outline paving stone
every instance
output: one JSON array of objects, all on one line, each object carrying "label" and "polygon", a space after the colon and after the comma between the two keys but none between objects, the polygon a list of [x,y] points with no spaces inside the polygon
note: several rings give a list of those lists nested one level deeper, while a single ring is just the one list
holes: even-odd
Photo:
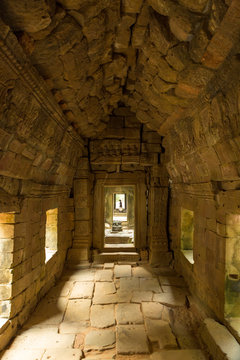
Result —
[{"label": "paving stone", "polygon": [[95,294],[93,298],[93,303],[94,305],[99,304],[103,305],[110,304],[116,304],[118,300],[117,298],[117,294]]},{"label": "paving stone", "polygon": [[116,339],[115,336],[115,331],[112,329],[104,329],[100,330],[93,330],[89,332],[86,336],[85,341],[85,347],[84,349],[88,351],[91,350],[100,350],[113,347],[115,343]]},{"label": "paving stone", "polygon": [[105,269],[101,270],[97,270],[95,276],[95,281],[111,282],[113,279],[113,271],[110,269]]},{"label": "paving stone", "polygon": [[148,344],[147,337],[144,326],[142,325],[119,325],[117,328],[117,354],[140,354],[149,353],[149,349]]},{"label": "paving stone", "polygon": [[204,355],[201,350],[198,350],[192,349],[190,350],[164,350],[157,352],[153,353],[151,356],[151,360],[206,360],[205,356]]},{"label": "paving stone", "polygon": [[94,283],[92,282],[76,282],[74,285],[69,298],[71,299],[86,298],[91,298],[93,293]]},{"label": "paving stone", "polygon": [[114,263],[104,263],[104,269],[113,269],[114,267]]},{"label": "paving stone", "polygon": [[135,303],[139,303],[147,301],[151,301],[153,296],[153,292],[151,291],[133,291],[133,296],[132,294],[131,302]]},{"label": "paving stone", "polygon": [[163,305],[159,303],[155,302],[143,302],[142,305],[142,309],[144,316],[149,318],[156,319],[161,319],[163,310]]},{"label": "paving stone", "polygon": [[1,360],[42,360],[42,357],[45,351],[46,350],[41,349],[37,350],[24,349],[26,350],[20,349],[16,349],[18,350],[9,350],[5,351],[1,358]]},{"label": "paving stone", "polygon": [[114,274],[116,278],[129,277],[131,277],[131,265],[115,265],[114,270]]},{"label": "paving stone", "polygon": [[58,350],[51,349],[47,349],[42,359],[43,360],[80,360],[83,358],[83,354],[81,350],[79,349],[56,349]]},{"label": "paving stone", "polygon": [[132,295],[131,291],[124,291],[118,290],[117,293],[117,302],[120,303],[127,303],[131,301]]},{"label": "paving stone", "polygon": [[84,321],[89,320],[90,316],[90,312],[91,300],[69,300],[66,312],[64,317],[64,321],[74,321],[72,322],[80,321]]},{"label": "paving stone", "polygon": [[27,327],[35,326],[39,326],[41,327],[45,325],[59,325],[63,319],[64,313],[67,306],[67,298],[62,297],[58,299],[51,298],[49,299],[47,298],[43,299],[37,307],[35,311],[27,323]]},{"label": "paving stone", "polygon": [[162,320],[150,319],[145,319],[145,321],[147,332],[148,337],[150,341],[154,342],[158,341],[160,350],[161,349],[174,349],[178,348],[178,347],[175,336],[173,334],[168,322]]},{"label": "paving stone", "polygon": [[116,288],[113,282],[96,282],[95,285],[95,295],[101,295],[105,294],[105,295],[109,294],[113,294],[116,293]]},{"label": "paving stone", "polygon": [[152,278],[153,276],[152,272],[146,268],[140,266],[138,267],[133,267],[132,269],[133,275],[134,277],[145,278]]},{"label": "paving stone", "polygon": [[74,284],[74,282],[72,281],[65,281],[67,282],[62,281],[60,282],[50,290],[46,297],[49,299],[52,298],[58,299],[60,297],[67,297],[72,289]]},{"label": "paving stone", "polygon": [[167,306],[173,307],[184,306],[186,301],[186,296],[181,293],[175,292],[173,292],[169,293],[153,294],[153,301],[159,302],[166,305]]},{"label": "paving stone", "polygon": [[60,324],[59,329],[59,333],[64,334],[74,334],[79,333],[83,331],[89,326],[89,322],[87,321],[72,322],[68,321],[64,321]]},{"label": "paving stone", "polygon": [[144,279],[140,278],[140,290],[148,291],[152,291],[156,293],[161,293],[162,291],[159,284],[158,279],[155,278],[151,279]]},{"label": "paving stone", "polygon": [[72,348],[74,341],[75,335],[71,334],[60,334],[56,333],[56,328],[46,328],[41,329],[37,328],[33,328],[26,330],[22,332],[16,337],[11,345],[11,349],[42,349],[51,348],[56,349],[65,348],[67,349]]},{"label": "paving stone", "polygon": [[91,308],[90,322],[92,327],[101,328],[109,327],[115,325],[115,320],[114,305],[93,305]]},{"label": "paving stone", "polygon": [[140,285],[140,281],[139,278],[121,278],[120,281],[120,290],[123,291],[131,292],[135,290],[139,290]]},{"label": "paving stone", "polygon": [[94,281],[95,277],[95,270],[93,269],[81,269],[79,270],[75,270],[69,271],[65,273],[62,279],[64,280],[73,281],[84,281],[82,282]]},{"label": "paving stone", "polygon": [[163,286],[171,286],[182,287],[186,287],[186,284],[183,278],[184,277],[172,276],[159,276],[159,281],[162,287]]},{"label": "paving stone", "polygon": [[140,305],[138,304],[126,304],[122,303],[124,304],[118,304],[116,310],[116,315],[117,323],[120,324],[142,324],[143,322],[143,317],[140,309]]}]

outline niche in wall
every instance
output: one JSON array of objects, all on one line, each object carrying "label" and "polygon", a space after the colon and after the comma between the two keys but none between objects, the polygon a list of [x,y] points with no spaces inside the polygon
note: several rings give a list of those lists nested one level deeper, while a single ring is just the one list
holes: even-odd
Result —
[{"label": "niche in wall", "polygon": [[184,255],[191,264],[195,263],[194,262],[193,255],[193,248],[194,228],[194,212],[190,210],[183,208],[181,208],[181,250]]},{"label": "niche in wall", "polygon": [[240,214],[228,214],[226,217],[226,232],[227,236],[226,241],[226,260],[225,262],[226,266],[225,289],[225,318],[233,318],[240,317]]},{"label": "niche in wall", "polygon": [[50,209],[46,211],[46,219],[45,240],[45,262],[49,261],[50,258],[57,252],[58,246],[58,208],[54,208],[56,209]]}]

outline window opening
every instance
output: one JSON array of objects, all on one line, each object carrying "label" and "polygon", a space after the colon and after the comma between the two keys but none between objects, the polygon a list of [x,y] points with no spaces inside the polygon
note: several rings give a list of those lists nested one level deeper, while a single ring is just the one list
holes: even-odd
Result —
[{"label": "window opening", "polygon": [[194,215],[193,211],[187,209],[181,208],[181,250],[184,255],[188,261],[192,264],[194,263],[193,254],[193,247],[194,227]]},{"label": "window opening", "polygon": [[58,208],[54,208],[56,209],[50,209],[46,211],[46,221],[45,242],[45,262],[48,262],[53,255],[57,252],[58,246]]}]

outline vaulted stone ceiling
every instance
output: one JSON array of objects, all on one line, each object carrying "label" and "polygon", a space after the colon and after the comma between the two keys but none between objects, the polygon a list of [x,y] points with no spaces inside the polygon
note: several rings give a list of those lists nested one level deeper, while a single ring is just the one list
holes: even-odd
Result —
[{"label": "vaulted stone ceiling", "polygon": [[54,95],[68,120],[83,137],[93,137],[103,130],[113,109],[121,102],[130,107],[140,121],[163,134],[167,126],[177,119],[192,104],[193,100],[199,97],[233,48],[237,40],[230,30],[235,26],[235,18],[240,10],[236,0],[172,0],[57,0],[1,0],[0,9],[5,22],[12,28],[22,46],[34,65],[45,80],[48,87]]}]

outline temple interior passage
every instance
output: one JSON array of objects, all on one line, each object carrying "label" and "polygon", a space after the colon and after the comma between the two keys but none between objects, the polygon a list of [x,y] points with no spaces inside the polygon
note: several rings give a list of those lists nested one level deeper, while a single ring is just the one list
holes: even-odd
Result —
[{"label": "temple interior passage", "polygon": [[240,0],[0,0],[0,357],[4,360],[81,360],[240,360]]}]

